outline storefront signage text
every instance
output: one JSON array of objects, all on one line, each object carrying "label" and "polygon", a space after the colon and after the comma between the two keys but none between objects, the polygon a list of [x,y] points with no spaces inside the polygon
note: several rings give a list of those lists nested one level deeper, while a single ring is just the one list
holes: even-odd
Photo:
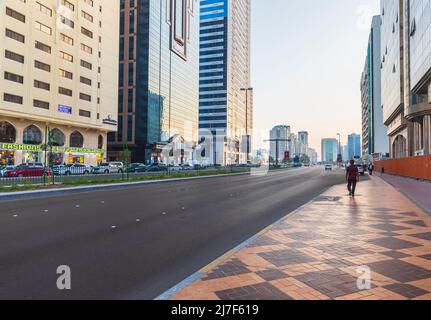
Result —
[{"label": "storefront signage text", "polygon": [[[63,147],[52,147],[51,151],[53,152],[66,153],[82,153],[103,154],[105,151],[102,149],[93,149],[83,148]],[[17,150],[26,151],[43,151],[42,146],[40,145],[33,145],[15,144],[1,143],[0,145],[0,149],[3,150],[9,150],[13,151]]]}]

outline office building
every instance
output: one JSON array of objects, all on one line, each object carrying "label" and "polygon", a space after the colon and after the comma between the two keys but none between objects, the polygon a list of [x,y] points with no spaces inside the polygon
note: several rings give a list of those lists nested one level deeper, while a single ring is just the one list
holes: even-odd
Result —
[{"label": "office building", "polygon": [[281,163],[289,160],[294,155],[290,146],[291,140],[291,126],[280,125],[273,128],[270,133],[270,157],[274,163],[275,162]]},{"label": "office building", "polygon": [[306,155],[309,145],[309,133],[306,131],[302,131],[298,132],[298,144],[299,142],[298,150],[300,155]]},{"label": "office building", "polygon": [[361,158],[362,154],[361,149],[361,136],[357,134],[353,133],[349,135],[348,136],[348,160],[351,160],[357,158]]},{"label": "office building", "polygon": [[186,1],[176,0],[161,1],[157,0],[122,0],[120,11],[120,53],[118,109],[118,133],[109,135],[109,160],[120,160],[124,149],[130,150],[130,162],[160,162],[168,164],[179,164],[192,161],[194,154],[193,150],[198,140],[199,80],[199,1],[195,0]]},{"label": "office building", "polygon": [[325,139],[322,139],[321,146],[321,161],[324,163],[333,163],[337,162],[337,158],[339,151],[339,143],[337,139],[329,138]]},{"label": "office building", "polygon": [[[84,163],[95,165],[106,160],[107,133],[117,131],[117,104],[119,9],[119,1],[85,0],[64,0],[60,1],[46,0],[31,1],[3,0],[0,4],[0,28],[1,32],[0,47],[0,164],[43,163]],[[43,144],[49,144],[48,152],[44,151]]]},{"label": "office building", "polygon": [[383,120],[383,114],[381,98],[381,43],[380,38],[381,16],[373,16],[371,30],[368,43],[367,54],[364,70],[362,74],[361,83],[362,111],[362,152],[364,156],[373,155],[381,155],[385,156],[389,151],[389,147],[386,127]]},{"label": "office building", "polygon": [[414,155],[418,156],[431,154],[431,0],[405,0],[404,17],[404,24],[405,28],[404,37],[405,41],[404,48],[404,55],[407,67],[406,70],[405,90],[407,90],[405,108],[405,116],[413,124],[410,133],[410,155]]},{"label": "office building", "polygon": [[229,164],[246,163],[249,158],[251,150],[251,136],[253,128],[253,92],[250,86],[250,22],[251,0],[201,0],[200,45],[200,78],[199,117],[200,141],[205,146],[204,159],[208,162],[214,164]]},{"label": "office building", "polygon": [[409,140],[411,129],[411,124],[405,117],[406,113],[405,106],[405,80],[405,76],[404,41],[405,37],[404,28],[404,0],[381,0],[381,72],[383,119],[384,123],[387,127],[387,131],[389,142],[390,154],[392,158],[402,158],[410,155],[411,144]]}]

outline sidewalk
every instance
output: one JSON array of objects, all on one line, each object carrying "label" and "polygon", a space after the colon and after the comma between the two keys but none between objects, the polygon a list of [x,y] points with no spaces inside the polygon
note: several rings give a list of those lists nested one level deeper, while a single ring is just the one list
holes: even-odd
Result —
[{"label": "sidewalk", "polygon": [[[208,271],[188,286],[170,298],[176,300],[274,300],[379,299],[431,299],[431,220],[428,216],[394,188],[377,177],[373,177],[370,181],[359,183],[357,196],[354,200],[348,197],[344,186],[336,186],[301,209],[272,227],[251,243]],[[357,282],[359,275],[358,270],[359,266],[367,266],[371,271],[371,290],[358,290]]]},{"label": "sidewalk", "polygon": [[[388,174],[381,175],[381,177],[387,182],[406,195],[421,208],[431,215],[431,182],[427,182]],[[379,173],[376,174],[380,176]]]}]

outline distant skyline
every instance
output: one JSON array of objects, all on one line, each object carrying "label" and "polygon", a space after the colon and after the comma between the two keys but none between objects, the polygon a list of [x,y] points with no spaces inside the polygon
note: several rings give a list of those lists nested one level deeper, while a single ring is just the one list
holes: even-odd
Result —
[{"label": "distant skyline", "polygon": [[[380,0],[329,0],[325,1],[307,0],[270,0],[270,6],[266,0],[252,0],[252,82],[254,89],[255,129],[261,132],[268,131],[275,125],[290,125],[293,132],[308,131],[310,135],[310,147],[315,148],[320,155],[322,138],[337,138],[337,133],[342,133],[342,145],[347,144],[347,136],[352,133],[361,133],[361,113],[360,80],[365,61],[368,40],[372,17],[380,13]],[[255,147],[265,146],[258,137]]]}]

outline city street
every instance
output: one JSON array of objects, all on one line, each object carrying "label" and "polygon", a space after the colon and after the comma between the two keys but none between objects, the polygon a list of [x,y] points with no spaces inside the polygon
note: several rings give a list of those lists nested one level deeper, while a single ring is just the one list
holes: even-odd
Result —
[{"label": "city street", "polygon": [[[340,170],[326,173],[321,167],[272,172],[263,176],[239,175],[158,184],[113,191],[103,191],[1,203],[0,218],[0,299],[47,299],[153,299],[176,284],[266,227],[319,195],[330,187],[344,182],[344,172]],[[62,265],[70,266],[72,290],[61,291],[57,289],[57,268]]]}]

